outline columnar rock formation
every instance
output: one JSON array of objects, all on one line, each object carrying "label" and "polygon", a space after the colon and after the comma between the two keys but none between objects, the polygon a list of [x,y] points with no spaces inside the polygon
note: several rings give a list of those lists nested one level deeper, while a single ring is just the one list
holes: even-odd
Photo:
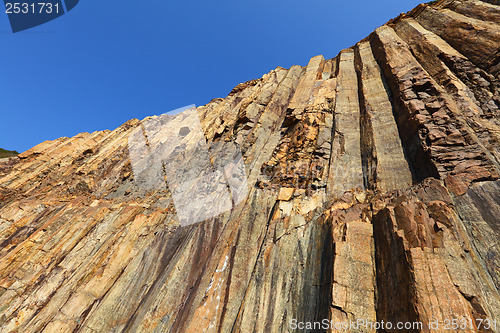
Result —
[{"label": "columnar rock formation", "polygon": [[[247,198],[232,210],[202,223],[180,227],[169,190],[140,191],[135,184],[126,139],[142,122],[132,119],[116,130],[82,134],[43,143],[15,157],[0,162],[0,332],[288,332],[291,322],[364,320],[391,322],[422,322],[424,326],[398,330],[420,332],[443,331],[447,320],[466,320],[467,327],[448,330],[458,332],[483,331],[500,332],[500,52],[500,8],[493,1],[459,0],[426,3],[382,26],[365,39],[332,59],[315,56],[306,67],[277,68],[259,79],[240,84],[224,99],[215,99],[198,110],[208,144],[232,140],[241,146],[247,171],[249,191]],[[428,328],[427,322],[440,321],[439,331]],[[376,332],[374,328],[364,327],[350,332]],[[483,320],[497,321],[489,330]],[[331,326],[323,331],[345,331]]]}]

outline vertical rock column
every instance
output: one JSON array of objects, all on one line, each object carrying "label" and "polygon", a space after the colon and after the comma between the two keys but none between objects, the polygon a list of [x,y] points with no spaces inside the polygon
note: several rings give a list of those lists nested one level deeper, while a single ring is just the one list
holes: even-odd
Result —
[{"label": "vertical rock column", "polygon": [[[350,332],[355,330],[338,329],[340,324],[350,321],[355,323],[359,320],[376,323],[375,298],[376,290],[375,275],[375,255],[372,224],[362,219],[347,221],[357,207],[353,207],[345,212],[340,213],[341,219],[347,219],[338,224],[334,230],[335,244],[332,297],[331,321],[333,325],[332,332]],[[377,332],[369,327],[363,327],[363,332]]]},{"label": "vertical rock column", "polygon": [[483,21],[462,15],[448,9],[437,9],[426,7],[415,19],[425,28],[435,33],[445,40],[453,47],[468,58],[479,67],[498,76],[500,69],[498,63],[498,50],[500,46],[500,32],[497,24]]},{"label": "vertical rock column", "polygon": [[[408,46],[395,32],[392,28],[385,26],[377,29],[371,36],[371,43],[377,60],[383,69],[386,78],[390,81],[395,101],[396,118],[402,139],[412,166],[412,171],[417,180],[422,180],[428,177],[443,178],[450,189],[455,194],[463,194],[471,183],[481,180],[497,179],[498,175],[490,153],[471,133],[457,117],[458,111],[444,90],[425,70],[414,56]],[[471,167],[464,160],[465,156],[473,156],[477,164]]]},{"label": "vertical rock column", "polygon": [[293,110],[293,115],[302,113],[307,105],[312,96],[313,89],[315,84],[316,80],[320,78],[325,64],[324,56],[320,55],[311,58],[307,67],[305,73],[301,78],[298,85],[294,95],[292,98],[288,107],[289,110]]},{"label": "vertical rock column", "polygon": [[376,250],[377,276],[377,320],[394,323],[401,322],[422,323],[421,328],[415,327],[403,332],[445,332],[445,324],[462,320],[468,324],[453,329],[454,332],[490,332],[481,322],[486,319],[492,322],[498,318],[498,293],[476,257],[468,239],[464,237],[464,233],[455,211],[452,199],[442,182],[434,179],[427,179],[423,183],[411,188],[398,191],[399,195],[393,196],[384,208],[374,215],[373,221]]},{"label": "vertical rock column", "polygon": [[330,161],[329,182],[327,186],[327,191],[328,195],[340,196],[347,190],[355,188],[364,189],[360,149],[360,116],[358,96],[358,84],[354,64],[354,52],[351,48],[341,52],[339,56],[338,74],[337,81],[337,92],[335,104],[333,133],[332,152]]},{"label": "vertical rock column", "polygon": [[358,70],[362,116],[371,126],[371,131],[361,131],[367,135],[372,135],[368,138],[360,138],[363,144],[362,149],[369,149],[370,142],[375,155],[370,157],[376,160],[365,163],[375,162],[375,169],[373,172],[377,188],[383,190],[392,190],[411,186],[412,182],[412,176],[407,162],[405,158],[396,123],[394,119],[392,107],[383,77],[380,69],[373,55],[369,42],[363,42],[358,45],[356,49],[356,66]]},{"label": "vertical rock column", "polygon": [[499,171],[500,149],[496,143],[500,141],[500,128],[496,123],[500,116],[500,111],[494,99],[498,100],[497,83],[492,76],[477,67],[438,36],[424,28],[412,18],[405,18],[394,26],[396,33],[407,43],[415,57],[426,71],[444,88],[449,96],[448,101],[451,109],[454,113],[459,124],[477,144],[481,146],[483,150]]}]

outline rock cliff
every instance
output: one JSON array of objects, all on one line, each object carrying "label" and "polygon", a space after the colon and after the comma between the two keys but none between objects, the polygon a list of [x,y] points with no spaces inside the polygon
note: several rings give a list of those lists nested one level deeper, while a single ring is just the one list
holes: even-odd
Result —
[{"label": "rock cliff", "polygon": [[494,1],[448,0],[421,5],[382,26],[358,44],[327,60],[320,56],[312,58],[306,67],[277,68],[259,79],[240,84],[224,99],[216,99],[197,109],[208,146],[230,141],[237,143],[243,155],[249,188],[245,199],[229,211],[200,223],[181,227],[169,189],[138,190],[129,156],[128,139],[146,121],[130,120],[114,131],[102,131],[44,142],[14,158],[0,161],[0,332],[286,332],[290,331],[375,332],[377,327],[295,327],[292,323],[328,321],[333,324],[359,320],[390,323],[424,323],[420,326],[392,329],[401,332],[500,332],[500,7]]}]

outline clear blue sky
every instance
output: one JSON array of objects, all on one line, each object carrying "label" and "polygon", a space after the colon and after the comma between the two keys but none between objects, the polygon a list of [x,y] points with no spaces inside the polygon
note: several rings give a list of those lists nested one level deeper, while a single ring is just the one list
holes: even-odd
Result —
[{"label": "clear blue sky", "polygon": [[84,132],[115,128],[131,118],[143,118],[149,115],[160,114],[189,104],[204,105],[213,98],[225,97],[237,83],[260,77],[278,66],[306,65],[311,57],[322,53],[327,59],[336,56],[341,49],[351,46],[390,19],[417,6],[419,1],[382,0],[378,1],[290,0],[164,1],[83,0],[68,14],[41,26],[14,34],[10,31],[7,15],[2,11],[0,15],[0,37],[2,42],[0,82],[0,147],[21,152],[43,141]]}]

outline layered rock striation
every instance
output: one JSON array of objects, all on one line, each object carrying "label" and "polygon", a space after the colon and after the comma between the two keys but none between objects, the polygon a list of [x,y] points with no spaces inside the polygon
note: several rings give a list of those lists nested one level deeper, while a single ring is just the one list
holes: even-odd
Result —
[{"label": "layered rock striation", "polygon": [[[453,319],[467,324],[450,330],[456,332],[500,332],[500,8],[494,1],[448,0],[421,5],[391,21],[333,59],[314,56],[306,67],[277,68],[259,79],[240,84],[224,99],[216,99],[197,109],[208,146],[233,140],[242,150],[248,181],[248,195],[230,211],[200,223],[181,227],[169,188],[145,191],[137,186],[129,156],[128,137],[147,121],[131,120],[114,131],[103,131],[45,142],[15,157],[0,162],[0,332],[293,332],[292,322],[336,322],[355,321],[424,323],[395,332],[442,332]],[[375,332],[374,326],[342,329],[331,326],[296,331]],[[439,321],[437,329],[427,323]]]}]

